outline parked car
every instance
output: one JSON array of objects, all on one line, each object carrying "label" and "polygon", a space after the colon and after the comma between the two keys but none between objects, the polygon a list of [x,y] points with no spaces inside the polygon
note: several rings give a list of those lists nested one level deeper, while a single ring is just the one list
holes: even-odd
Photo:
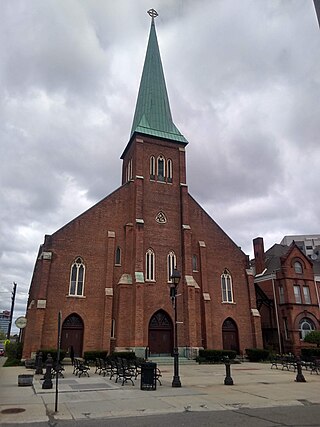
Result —
[{"label": "parked car", "polygon": [[5,355],[5,351],[4,348],[0,347],[0,357]]}]

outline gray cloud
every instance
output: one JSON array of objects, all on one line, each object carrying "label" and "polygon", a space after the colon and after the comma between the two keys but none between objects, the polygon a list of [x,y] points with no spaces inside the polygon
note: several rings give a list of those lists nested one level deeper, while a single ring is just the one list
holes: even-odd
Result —
[{"label": "gray cloud", "polygon": [[318,166],[320,160],[319,133],[320,65],[319,60],[320,34],[312,2],[249,0],[154,1],[151,6],[149,0],[107,2],[100,0],[45,1],[35,0],[28,4],[21,0],[3,3],[0,18],[0,152],[2,163],[0,171],[0,285],[0,310],[9,309],[13,280],[18,283],[15,317],[24,313],[28,289],[38,248],[45,234],[52,233],[120,185],[121,173],[120,156],[128,140],[145,53],[150,22],[145,11],[152,6],[160,12],[156,24],[173,116],[177,126],[190,142],[187,148],[187,178],[191,194],[246,253],[252,254],[252,238],[263,235],[266,247],[280,241],[285,234],[319,233]]}]

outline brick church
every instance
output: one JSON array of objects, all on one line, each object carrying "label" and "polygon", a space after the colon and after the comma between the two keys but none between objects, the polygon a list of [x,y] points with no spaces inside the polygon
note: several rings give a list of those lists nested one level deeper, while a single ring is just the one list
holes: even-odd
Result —
[{"label": "brick church", "polygon": [[233,349],[242,354],[246,348],[262,347],[261,320],[256,305],[254,278],[248,258],[204,210],[189,193],[186,178],[186,149],[188,142],[175,125],[172,118],[161,61],[154,20],[152,15],[150,32],[130,138],[122,153],[122,183],[119,188],[82,214],[51,235],[46,235],[37,257],[29,292],[23,354],[24,359],[39,349],[56,348],[58,331],[58,312],[62,313],[61,347],[66,350],[73,346],[77,357],[90,350],[134,350],[138,356],[144,355],[147,346],[152,356],[172,354],[174,341],[174,313],[170,296],[170,284],[173,268],[181,273],[177,299],[177,329],[180,356],[195,354],[199,348],[220,349]]}]

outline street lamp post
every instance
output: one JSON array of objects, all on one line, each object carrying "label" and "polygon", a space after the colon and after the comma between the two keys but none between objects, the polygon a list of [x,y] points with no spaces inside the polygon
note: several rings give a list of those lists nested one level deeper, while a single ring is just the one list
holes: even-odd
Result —
[{"label": "street lamp post", "polygon": [[176,269],[173,269],[171,277],[170,291],[170,295],[172,303],[174,310],[174,348],[173,352],[174,360],[174,372],[172,384],[172,387],[181,387],[181,383],[179,375],[179,356],[178,345],[177,322],[177,300],[176,302],[177,294],[177,288],[181,278],[180,272]]}]

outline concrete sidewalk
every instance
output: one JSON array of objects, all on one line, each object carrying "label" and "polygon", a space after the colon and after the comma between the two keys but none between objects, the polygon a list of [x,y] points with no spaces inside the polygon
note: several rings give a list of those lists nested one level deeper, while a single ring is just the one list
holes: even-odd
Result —
[{"label": "concrete sidewalk", "polygon": [[225,365],[180,365],[181,388],[171,388],[173,372],[172,366],[158,366],[162,372],[162,386],[158,385],[155,391],[140,391],[140,377],[135,382],[135,387],[129,383],[122,386],[107,378],[94,373],[94,368],[91,368],[90,377],[75,377],[72,373],[72,366],[66,366],[65,378],[59,379],[58,390],[58,412],[54,413],[56,393],[54,379],[52,389],[46,390],[42,389],[41,375],[34,375],[33,386],[18,387],[18,375],[35,372],[22,367],[0,368],[0,423],[49,421],[61,419],[70,420],[126,417],[190,411],[205,411],[284,406],[320,404],[320,376],[303,370],[307,383],[295,382],[296,373],[269,368],[271,364],[245,363],[231,365],[231,375],[235,384],[230,386],[224,385]]}]

